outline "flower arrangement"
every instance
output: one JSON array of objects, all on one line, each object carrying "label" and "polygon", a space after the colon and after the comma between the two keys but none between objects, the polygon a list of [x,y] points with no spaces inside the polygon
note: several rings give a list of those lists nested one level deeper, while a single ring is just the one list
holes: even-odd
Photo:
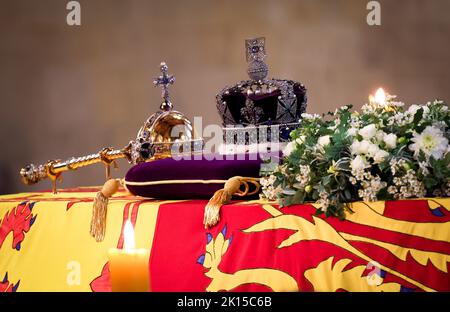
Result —
[{"label": "flower arrangement", "polygon": [[446,104],[438,100],[422,105],[412,105],[406,110],[403,103],[395,100],[395,96],[388,95],[381,102],[372,97],[369,103],[364,105],[361,113],[351,111],[351,106],[344,106],[323,116],[306,114],[302,115],[301,127],[291,132],[292,141],[285,147],[281,163],[273,171],[261,178],[262,197],[272,200],[278,199],[280,206],[314,201],[320,204],[317,213],[345,219],[345,211],[351,212],[348,203],[361,200],[366,201],[386,200],[433,196],[441,197],[450,196],[450,150],[449,146],[450,130],[450,113]]}]

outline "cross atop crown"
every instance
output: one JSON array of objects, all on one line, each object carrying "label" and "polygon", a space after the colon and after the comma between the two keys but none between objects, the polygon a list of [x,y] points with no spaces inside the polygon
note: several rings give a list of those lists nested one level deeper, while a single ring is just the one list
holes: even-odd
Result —
[{"label": "cross atop crown", "polygon": [[265,37],[260,37],[258,38],[254,38],[245,40],[246,52],[246,59],[248,63],[248,67],[247,72],[249,76],[252,80],[258,81],[262,81],[267,77],[268,71],[268,66],[264,62],[266,55],[265,41]]},{"label": "cross atop crown", "polygon": [[170,101],[170,96],[168,88],[168,86],[174,83],[175,79],[174,75],[169,75],[168,72],[168,67],[165,62],[161,62],[160,66],[160,70],[162,74],[159,77],[155,78],[153,82],[155,86],[161,86],[162,90],[162,96],[163,102],[160,107],[161,110],[167,111],[171,110],[173,106],[171,102]]},{"label": "cross atop crown", "polygon": [[265,37],[260,37],[258,38],[247,39],[245,40],[246,52],[246,58],[247,62],[250,62],[254,60],[259,61],[263,61],[266,56],[265,41]]}]

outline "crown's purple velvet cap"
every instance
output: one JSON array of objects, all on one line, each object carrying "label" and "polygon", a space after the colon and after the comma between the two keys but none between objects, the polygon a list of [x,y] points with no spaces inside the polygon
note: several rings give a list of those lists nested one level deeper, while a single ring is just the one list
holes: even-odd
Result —
[{"label": "crown's purple velvet cap", "polygon": [[[248,98],[253,101],[254,105],[262,109],[263,113],[256,125],[264,125],[277,124],[281,123],[277,120],[278,98],[282,93],[278,90],[272,91],[271,93],[261,94],[246,94],[236,89],[230,89],[228,94],[223,94],[223,102],[224,100],[235,122],[230,122],[230,120],[224,120],[224,125],[235,124],[243,124],[247,123],[245,116],[242,115],[241,109],[246,106],[246,99]],[[301,114],[306,111],[306,101],[307,103],[306,89],[302,84],[291,81],[287,81],[293,85],[293,89],[297,99],[297,109],[294,115],[290,116],[290,120],[284,122],[298,122],[301,118]]]}]

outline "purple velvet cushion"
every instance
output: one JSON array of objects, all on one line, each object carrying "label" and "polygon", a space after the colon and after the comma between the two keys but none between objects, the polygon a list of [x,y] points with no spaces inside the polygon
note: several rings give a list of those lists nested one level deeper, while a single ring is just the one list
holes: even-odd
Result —
[{"label": "purple velvet cushion", "polygon": [[[210,180],[226,180],[234,176],[253,177],[259,177],[260,166],[262,161],[259,156],[246,154],[244,160],[238,160],[236,154],[233,160],[227,160],[225,155],[222,160],[215,159],[211,161],[204,157],[200,160],[175,160],[172,158],[167,158],[139,164],[132,167],[127,173],[125,178],[127,187],[132,194],[141,196],[162,199],[194,199],[203,198],[207,199],[211,198],[215,191],[223,188],[224,182],[214,183]],[[202,180],[194,183],[171,183],[175,180]],[[133,182],[138,184],[155,183],[151,185],[139,185],[133,184]]]}]

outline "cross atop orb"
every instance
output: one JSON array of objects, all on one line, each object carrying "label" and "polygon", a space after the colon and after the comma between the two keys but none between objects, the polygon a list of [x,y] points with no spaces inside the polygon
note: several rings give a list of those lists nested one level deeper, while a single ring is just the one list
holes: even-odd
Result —
[{"label": "cross atop orb", "polygon": [[155,86],[161,86],[162,90],[162,94],[163,102],[160,107],[160,109],[164,111],[168,111],[172,109],[173,105],[170,101],[170,97],[169,93],[168,86],[174,83],[175,79],[174,75],[169,75],[168,72],[168,67],[165,62],[161,62],[160,66],[160,70],[162,74],[159,77],[155,78],[153,82]]}]

